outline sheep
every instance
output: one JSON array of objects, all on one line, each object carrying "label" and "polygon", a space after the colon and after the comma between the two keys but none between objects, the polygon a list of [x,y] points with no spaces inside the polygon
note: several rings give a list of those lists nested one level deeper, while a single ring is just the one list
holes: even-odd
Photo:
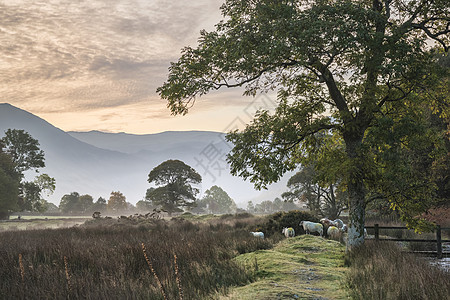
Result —
[{"label": "sheep", "polygon": [[329,226],[334,226],[340,229],[341,228],[344,226],[344,222],[340,219],[337,219],[333,221],[327,218],[323,218],[319,221],[324,225]]},{"label": "sheep", "polygon": [[301,221],[299,225],[302,226],[305,231],[306,234],[311,234],[309,233],[318,232],[322,238],[323,234],[323,225],[319,223],[316,223],[308,221]]},{"label": "sheep", "polygon": [[264,239],[264,233],[262,232],[250,232],[254,237],[258,237],[259,238]]},{"label": "sheep", "polygon": [[334,226],[340,229],[341,228],[345,225],[343,221],[341,219],[337,219],[332,222],[335,224]]},{"label": "sheep", "polygon": [[339,238],[341,234],[341,230],[338,227],[334,226],[330,226],[327,231],[328,238],[329,237],[333,239],[337,239]]},{"label": "sheep", "polygon": [[286,227],[282,229],[282,234],[284,234],[286,238],[293,237],[295,236],[295,232],[293,228],[291,227],[288,228]]}]

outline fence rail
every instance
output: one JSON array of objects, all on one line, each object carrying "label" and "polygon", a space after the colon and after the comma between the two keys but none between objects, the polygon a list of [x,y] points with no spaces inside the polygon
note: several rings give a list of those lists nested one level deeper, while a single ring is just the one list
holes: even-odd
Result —
[{"label": "fence rail", "polygon": [[418,239],[407,239],[385,238],[380,238],[379,233],[380,229],[395,230],[401,229],[402,230],[410,230],[406,227],[381,226],[378,224],[374,224],[374,226],[366,226],[365,229],[374,229],[374,240],[379,241],[389,241],[412,242],[421,242],[436,243],[436,252],[430,251],[417,251],[414,253],[431,254],[436,254],[437,258],[442,258],[444,254],[449,255],[449,252],[443,253],[442,248],[442,243],[449,243],[450,240],[442,240],[442,236],[441,232],[444,230],[449,230],[450,232],[450,227],[441,228],[438,224],[435,231],[436,235],[436,240]]}]

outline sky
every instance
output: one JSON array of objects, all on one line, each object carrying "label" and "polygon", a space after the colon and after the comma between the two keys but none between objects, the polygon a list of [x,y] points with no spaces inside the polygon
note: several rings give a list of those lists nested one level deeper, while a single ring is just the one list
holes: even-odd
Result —
[{"label": "sky", "polygon": [[153,0],[0,0],[0,102],[8,103],[37,115],[64,131],[85,131],[96,130],[108,132],[124,132],[136,134],[145,134],[176,130],[207,130],[225,132],[235,128],[242,128],[251,118],[251,112],[261,107],[268,107],[274,103],[272,99],[265,95],[254,98],[242,96],[242,90],[232,89],[214,92],[197,99],[196,104],[186,116],[172,116],[165,101],[156,93],[156,88],[162,85],[167,77],[170,64],[178,59],[184,46],[196,46],[200,30],[211,31],[222,18],[219,8],[224,0],[168,1]]}]

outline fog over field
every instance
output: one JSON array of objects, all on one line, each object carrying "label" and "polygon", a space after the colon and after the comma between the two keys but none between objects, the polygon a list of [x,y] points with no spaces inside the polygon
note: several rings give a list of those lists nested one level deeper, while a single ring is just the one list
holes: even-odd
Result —
[{"label": "fog over field", "polygon": [[[145,135],[137,135],[122,133],[107,133],[95,131],[87,132],[64,132],[42,119],[32,114],[5,103],[0,105],[0,131],[2,137],[5,130],[12,128],[25,130],[38,140],[45,154],[46,167],[40,171],[48,174],[56,179],[56,192],[46,199],[58,205],[62,196],[75,191],[81,194],[90,194],[95,200],[100,197],[109,198],[111,191],[120,191],[127,197],[127,201],[134,204],[145,196],[145,192],[150,186],[147,180],[148,173],[155,167],[164,161],[170,159],[179,159],[196,169],[198,173],[202,175],[203,181],[200,188],[202,192],[214,185],[222,187],[235,201],[239,207],[246,207],[248,200],[259,202],[263,200],[272,200],[286,190],[286,182],[290,175],[285,176],[283,180],[263,191],[255,191],[252,184],[230,174],[225,159],[225,155],[230,149],[230,145],[225,142],[223,133],[203,131],[169,132]],[[35,175],[28,173],[29,178]]]}]

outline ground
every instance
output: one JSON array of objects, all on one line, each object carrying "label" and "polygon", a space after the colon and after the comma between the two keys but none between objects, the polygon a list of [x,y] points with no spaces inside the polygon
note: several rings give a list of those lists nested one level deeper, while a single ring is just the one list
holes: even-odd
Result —
[{"label": "ground", "polygon": [[241,255],[236,258],[237,261],[255,270],[258,277],[256,281],[245,286],[235,288],[225,297],[219,297],[220,300],[238,300],[312,299],[349,299],[343,285],[346,268],[344,262],[345,246],[336,241],[330,240],[315,236],[306,235],[285,239],[270,250],[263,250]]}]

